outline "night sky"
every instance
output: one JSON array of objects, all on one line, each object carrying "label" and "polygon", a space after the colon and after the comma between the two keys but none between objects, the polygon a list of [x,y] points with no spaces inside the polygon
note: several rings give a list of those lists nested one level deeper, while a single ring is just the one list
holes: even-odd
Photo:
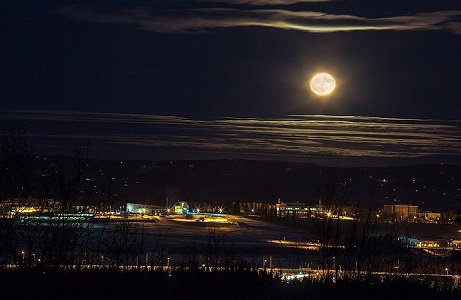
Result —
[{"label": "night sky", "polygon": [[[76,148],[90,145],[91,157],[98,159],[232,159],[236,158],[298,161],[340,166],[391,165],[426,163],[461,164],[461,1],[326,1],[266,0],[136,1],[8,1],[0,6],[0,127],[4,134],[11,128],[23,130],[33,152],[45,155],[72,155]],[[337,87],[332,94],[324,97],[316,96],[309,88],[309,79],[320,70],[335,76]]]}]

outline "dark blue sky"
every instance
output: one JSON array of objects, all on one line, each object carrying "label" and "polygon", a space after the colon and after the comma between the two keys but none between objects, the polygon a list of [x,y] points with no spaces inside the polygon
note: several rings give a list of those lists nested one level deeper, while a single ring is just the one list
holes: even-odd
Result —
[{"label": "dark blue sky", "polygon": [[[461,163],[460,105],[461,83],[461,3],[456,1],[321,1],[269,0],[204,0],[200,1],[108,1],[54,1],[2,4],[0,43],[0,125],[4,132],[11,127],[23,127],[35,150],[43,154],[68,154],[77,146],[90,141],[95,157],[115,159],[226,158],[283,159],[325,163],[347,160],[351,164],[439,162]],[[338,85],[332,95],[321,99],[308,89],[308,81],[317,71],[326,71],[335,76]]]}]

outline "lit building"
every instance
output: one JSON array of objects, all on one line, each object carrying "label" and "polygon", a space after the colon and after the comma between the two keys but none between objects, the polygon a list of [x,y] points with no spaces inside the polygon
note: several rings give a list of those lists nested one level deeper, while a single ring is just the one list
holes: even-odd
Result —
[{"label": "lit building", "polygon": [[450,241],[450,246],[456,248],[461,248],[461,240],[457,240],[455,239]]},{"label": "lit building", "polygon": [[305,205],[305,203],[301,203],[296,202],[292,203],[277,203],[276,206],[276,211],[277,217],[281,217],[306,218],[309,214],[309,210]]},{"label": "lit building", "polygon": [[277,217],[283,217],[302,218],[306,218],[319,213],[325,213],[321,205],[313,206],[308,206],[304,203],[297,202],[285,203],[280,201],[280,198],[276,205],[276,213]]},{"label": "lit building", "polygon": [[435,248],[439,247],[439,244],[437,240],[423,240],[418,247],[427,248]]},{"label": "lit building", "polygon": [[126,212],[129,213],[133,214],[150,215],[162,215],[166,214],[168,208],[160,206],[150,205],[135,203],[127,203],[127,208]]},{"label": "lit building", "polygon": [[427,222],[436,223],[440,222],[441,218],[441,213],[432,212],[428,211],[429,212],[424,212],[418,213],[418,219],[423,222]]},{"label": "lit building", "polygon": [[177,201],[173,206],[172,213],[178,215],[180,215],[187,214],[189,210],[189,205],[184,201]]},{"label": "lit building", "polygon": [[405,244],[405,245],[413,247],[421,247],[422,243],[420,240],[414,238],[404,237],[398,237],[398,240]]},{"label": "lit building", "polygon": [[409,204],[398,204],[394,205],[384,205],[383,210],[383,216],[388,219],[396,221],[412,220],[417,218],[418,216],[418,206],[413,205]]},{"label": "lit building", "polygon": [[45,199],[23,198],[11,198],[0,201],[0,217],[6,217],[10,218],[19,216],[20,215],[29,214],[50,213],[55,211],[59,211],[61,204],[60,202],[52,199]]}]

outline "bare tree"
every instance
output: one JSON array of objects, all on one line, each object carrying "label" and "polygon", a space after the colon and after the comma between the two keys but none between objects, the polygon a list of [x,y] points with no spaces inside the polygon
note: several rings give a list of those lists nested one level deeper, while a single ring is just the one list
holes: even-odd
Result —
[{"label": "bare tree", "polygon": [[20,262],[24,263],[24,252],[21,253],[21,247],[18,239],[19,225],[19,219],[23,208],[29,205],[33,194],[35,182],[33,176],[35,172],[33,157],[22,132],[15,130],[10,130],[9,133],[0,137],[0,264],[4,265],[8,263],[16,262]]},{"label": "bare tree", "polygon": [[90,151],[87,149],[85,154],[82,154],[81,149],[77,149],[70,165],[59,161],[53,164],[51,163],[45,167],[47,176],[42,176],[42,180],[40,184],[41,193],[41,197],[35,200],[40,203],[40,210],[37,217],[47,222],[32,221],[24,224],[24,238],[28,244],[29,254],[33,251],[38,255],[43,263],[55,268],[60,268],[75,264],[77,253],[81,252],[80,246],[87,237],[92,226],[92,219],[81,220],[77,213],[77,207],[82,206],[88,206],[89,198],[82,197],[85,183],[85,179],[89,177],[91,173],[91,164],[88,156]]},{"label": "bare tree", "polygon": [[97,263],[101,265],[116,266],[129,266],[135,264],[135,258],[138,257],[138,265],[140,264],[139,257],[140,254],[144,253],[143,227],[126,219],[116,222],[114,226],[108,225],[100,233],[96,245],[96,247],[93,252],[98,254]]}]

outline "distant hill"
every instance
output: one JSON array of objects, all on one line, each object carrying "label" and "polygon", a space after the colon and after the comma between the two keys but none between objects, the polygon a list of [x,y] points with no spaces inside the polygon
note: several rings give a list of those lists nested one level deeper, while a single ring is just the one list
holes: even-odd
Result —
[{"label": "distant hill", "polygon": [[[326,167],[318,165],[278,161],[234,160],[197,160],[161,161],[115,161],[93,160],[91,163],[97,186],[95,190],[108,191],[110,182],[110,192],[116,194],[121,201],[138,202],[142,203],[164,205],[167,199],[180,199],[190,203],[210,202],[225,205],[235,201],[242,202],[251,202],[276,203],[279,198],[285,202],[304,202],[310,204],[318,203],[319,199],[326,201],[334,195],[341,198],[345,189],[344,199],[346,203],[359,203],[364,206],[382,207],[383,204],[406,203],[417,205],[426,210],[446,210],[450,207],[460,208],[461,204],[457,199],[461,199],[461,166],[445,165],[416,165],[396,167],[370,167],[342,168]],[[71,157],[47,157],[48,161],[71,162]]]}]

